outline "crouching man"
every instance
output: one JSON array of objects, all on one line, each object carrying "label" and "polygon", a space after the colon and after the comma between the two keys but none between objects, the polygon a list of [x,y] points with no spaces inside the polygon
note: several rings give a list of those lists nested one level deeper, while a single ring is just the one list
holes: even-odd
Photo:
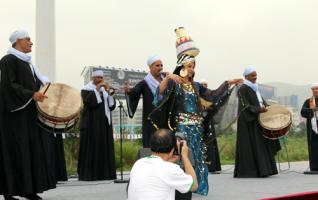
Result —
[{"label": "crouching man", "polygon": [[189,152],[188,147],[185,141],[181,141],[182,145],[181,152],[181,157],[183,164],[184,172],[179,165],[172,163],[178,159],[178,156],[174,155],[175,150],[179,151],[180,146],[180,142],[177,141],[174,133],[167,129],[158,129],[152,136],[150,140],[150,144],[152,155],[138,160],[133,167],[130,174],[130,181],[128,189],[128,200],[155,200],[160,199],[171,200],[175,200],[175,190],[184,193],[197,190],[198,185],[196,175],[188,156]]}]

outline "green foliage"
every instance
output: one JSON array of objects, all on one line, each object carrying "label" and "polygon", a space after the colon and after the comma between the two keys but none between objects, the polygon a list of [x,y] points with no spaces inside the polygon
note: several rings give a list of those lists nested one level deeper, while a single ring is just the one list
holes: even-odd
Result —
[{"label": "green foliage", "polygon": [[78,154],[79,150],[79,136],[78,134],[74,134],[68,133],[65,138],[64,141],[65,160],[66,160],[67,171],[69,175],[76,175],[77,173]]},{"label": "green foliage", "polygon": [[[122,146],[123,164],[123,169],[126,170],[130,170],[132,166],[136,160],[138,151],[142,148],[141,141],[138,140],[134,141],[124,140]],[[120,145],[119,140],[115,142],[115,155],[116,167],[118,171],[120,168]]]},{"label": "green foliage", "polygon": [[[299,161],[308,160],[307,138],[305,132],[306,127],[302,124],[297,128],[291,128],[290,133],[285,137],[280,139],[282,150],[278,153],[276,158],[281,162],[290,161]],[[233,130],[222,134],[217,138],[220,155],[222,164],[234,164],[235,159],[236,134]],[[69,133],[65,139],[64,142],[65,155],[68,173],[71,174],[77,174],[77,164],[79,145],[79,134],[71,134]],[[136,159],[138,151],[142,148],[141,140],[123,140],[122,148],[123,158],[123,168],[125,171],[130,170]],[[120,144],[118,139],[115,143],[115,159],[117,170],[121,169],[120,168]],[[135,129],[136,133],[141,130]],[[286,157],[288,152],[288,158]]]},{"label": "green foliage", "polygon": [[277,157],[280,162],[284,162],[288,161],[288,158],[291,161],[301,161],[308,160],[308,155],[307,138],[306,138],[303,133],[301,138],[299,135],[293,135],[281,138],[280,141],[282,149],[281,150],[278,154]]},{"label": "green foliage", "polygon": [[[282,147],[281,151],[278,152],[276,159],[277,159],[281,162],[286,162],[289,157],[289,161],[301,161],[308,160],[307,138],[304,132],[290,132],[288,135],[280,139],[281,147]],[[222,164],[234,164],[235,160],[236,133],[232,132],[232,133],[223,134],[219,137],[217,139],[220,153],[221,161]]]},{"label": "green foliage", "polygon": [[136,127],[135,127],[133,132],[135,133],[133,134],[142,134],[142,127],[140,126]]}]

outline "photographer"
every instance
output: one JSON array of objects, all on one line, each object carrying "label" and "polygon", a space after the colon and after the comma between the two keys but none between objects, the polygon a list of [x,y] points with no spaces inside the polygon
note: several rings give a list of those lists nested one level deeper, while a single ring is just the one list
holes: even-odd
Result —
[{"label": "photographer", "polygon": [[[190,191],[195,191],[198,186],[196,175],[188,157],[189,157],[188,147],[185,141],[177,142],[176,137],[169,129],[158,129],[153,135],[150,140],[150,146],[152,151],[152,155],[138,160],[133,167],[130,174],[130,182],[128,190],[128,200],[133,200],[150,199],[148,200],[158,199],[175,200],[175,189],[182,193],[186,193]],[[179,148],[181,142],[182,146],[181,155],[185,172],[177,165],[172,162],[178,161],[178,156],[174,155],[175,149]]]}]

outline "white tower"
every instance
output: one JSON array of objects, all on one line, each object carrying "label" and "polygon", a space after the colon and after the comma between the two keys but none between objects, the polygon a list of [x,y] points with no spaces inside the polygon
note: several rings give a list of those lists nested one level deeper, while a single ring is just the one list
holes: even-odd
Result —
[{"label": "white tower", "polygon": [[36,0],[36,37],[35,48],[36,64],[40,69],[43,74],[49,77],[51,82],[55,82],[56,76],[56,54],[55,45],[56,41],[55,36],[55,0]]}]

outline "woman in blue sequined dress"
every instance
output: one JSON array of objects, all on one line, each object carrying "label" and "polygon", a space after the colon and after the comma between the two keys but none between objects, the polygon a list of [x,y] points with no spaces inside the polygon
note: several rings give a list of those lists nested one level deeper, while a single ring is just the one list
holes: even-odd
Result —
[{"label": "woman in blue sequined dress", "polygon": [[167,125],[159,125],[155,123],[155,119],[149,118],[157,128],[167,127],[175,132],[179,132],[184,135],[188,145],[193,154],[194,160],[195,170],[199,185],[196,193],[203,195],[207,195],[209,190],[208,179],[208,169],[205,163],[205,157],[206,147],[203,141],[203,135],[204,131],[203,124],[203,109],[206,105],[207,101],[215,105],[221,103],[229,96],[230,90],[229,91],[230,85],[239,83],[242,79],[234,79],[229,81],[225,81],[218,89],[213,91],[203,87],[200,83],[193,81],[195,66],[195,58],[187,55],[182,55],[178,60],[176,69],[175,69],[173,74],[169,74],[161,83],[157,91],[157,94],[153,103],[158,107],[154,112],[159,112],[165,105],[169,111],[167,118]]}]

